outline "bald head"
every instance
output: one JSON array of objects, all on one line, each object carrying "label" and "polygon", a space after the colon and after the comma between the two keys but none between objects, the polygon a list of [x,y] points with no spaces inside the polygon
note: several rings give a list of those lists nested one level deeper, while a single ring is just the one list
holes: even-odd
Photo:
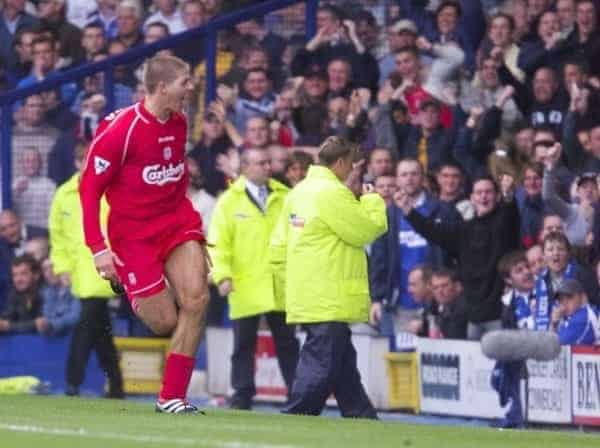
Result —
[{"label": "bald head", "polygon": [[0,212],[0,237],[6,240],[10,244],[17,244],[21,238],[21,228],[22,224],[20,219],[14,211],[8,209]]}]

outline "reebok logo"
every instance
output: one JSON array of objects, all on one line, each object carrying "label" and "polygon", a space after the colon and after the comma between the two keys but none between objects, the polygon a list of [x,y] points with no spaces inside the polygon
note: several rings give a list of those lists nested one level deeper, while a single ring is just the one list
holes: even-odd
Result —
[{"label": "reebok logo", "polygon": [[175,137],[173,136],[166,136],[164,137],[159,137],[158,139],[158,143],[163,143],[173,141],[175,140]]},{"label": "reebok logo", "polygon": [[94,165],[95,175],[99,175],[103,173],[110,167],[111,163],[108,161],[98,156],[94,156]]}]

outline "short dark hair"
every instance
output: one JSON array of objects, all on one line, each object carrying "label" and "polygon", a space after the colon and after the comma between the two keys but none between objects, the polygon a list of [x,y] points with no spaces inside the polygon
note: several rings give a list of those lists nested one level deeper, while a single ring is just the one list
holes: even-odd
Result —
[{"label": "short dark hair", "polygon": [[566,247],[568,252],[571,253],[571,245],[568,239],[564,233],[555,231],[546,235],[542,243],[542,248],[544,249],[546,245],[551,242],[557,242],[562,243]]},{"label": "short dark hair", "polygon": [[20,45],[21,41],[23,35],[28,34],[32,34],[36,35],[38,34],[37,30],[33,27],[21,27],[15,32],[13,40],[13,46]]},{"label": "short dark hair", "polygon": [[512,251],[502,256],[498,264],[498,271],[504,279],[508,278],[510,275],[510,271],[519,263],[523,262],[527,264],[528,263],[525,251]]},{"label": "short dark hair", "polygon": [[493,186],[496,193],[498,193],[500,190],[496,181],[490,174],[486,173],[481,173],[483,174],[479,174],[473,179],[472,183],[473,189],[475,185],[475,184],[482,181],[487,181],[491,182]]},{"label": "short dark hair", "polygon": [[490,17],[489,22],[489,26],[495,20],[499,18],[503,18],[509,22],[510,29],[512,32],[515,28],[515,23],[514,18],[510,15],[506,13],[502,12],[498,12]]},{"label": "short dark hair", "polygon": [[462,14],[462,9],[460,5],[457,1],[453,0],[443,0],[439,5],[436,10],[435,15],[436,17],[440,14],[442,10],[448,7],[450,7],[454,8],[459,18]]},{"label": "short dark hair", "polygon": [[320,6],[319,5],[318,11],[327,12],[331,14],[334,18],[338,20],[342,20],[344,18],[344,14],[342,10],[338,7],[332,4],[325,4]]},{"label": "short dark hair", "polygon": [[395,57],[396,56],[402,53],[411,53],[417,60],[419,57],[419,50],[414,46],[405,46],[398,49],[394,52]]},{"label": "short dark hair", "polygon": [[298,164],[307,170],[310,165],[314,163],[313,157],[309,154],[303,151],[296,150],[292,152],[286,163],[285,168],[285,172],[291,167],[296,164]]},{"label": "short dark hair", "polygon": [[165,37],[170,36],[170,30],[168,26],[164,23],[159,21],[154,21],[145,26],[146,30],[151,27],[158,27],[162,29],[165,33]]},{"label": "short dark hair", "polygon": [[438,268],[433,270],[431,274],[431,277],[445,278],[449,278],[451,281],[455,282],[460,280],[458,276],[456,271],[446,267],[440,267]]},{"label": "short dark hair", "polygon": [[544,168],[543,164],[539,162],[527,162],[523,167],[523,174],[524,174],[526,170],[530,170],[534,172],[541,178],[543,178]]},{"label": "short dark hair", "polygon": [[340,159],[350,158],[355,159],[359,153],[359,149],[357,145],[342,137],[336,136],[330,136],[322,143],[318,155],[319,163],[326,166],[331,166]]},{"label": "short dark hair", "polygon": [[98,22],[90,22],[84,26],[82,31],[84,31],[88,29],[92,29],[94,28],[99,29],[102,31],[103,35],[105,35],[105,31],[103,25]]},{"label": "short dark hair", "polygon": [[37,45],[45,43],[48,43],[54,50],[56,47],[56,40],[47,35],[38,35],[32,42],[32,49]]},{"label": "short dark hair", "polygon": [[583,74],[589,74],[590,72],[590,66],[589,62],[585,59],[581,57],[574,57],[568,59],[564,62],[562,68],[563,72],[567,65],[571,65],[575,66],[579,68]]},{"label": "short dark hair", "polygon": [[32,255],[28,254],[24,254],[16,257],[11,261],[11,266],[14,267],[22,265],[27,264],[32,272],[36,273],[40,272],[40,266],[38,262]]},{"label": "short dark hair", "polygon": [[422,277],[424,282],[428,283],[430,281],[432,274],[432,268],[430,265],[426,264],[416,264],[411,270],[410,268],[410,272],[419,271],[422,273]]}]

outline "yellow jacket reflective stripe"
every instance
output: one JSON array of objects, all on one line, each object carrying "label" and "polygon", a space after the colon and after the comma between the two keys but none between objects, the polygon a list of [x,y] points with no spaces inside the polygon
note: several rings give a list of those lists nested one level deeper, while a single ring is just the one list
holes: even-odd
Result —
[{"label": "yellow jacket reflective stripe", "polygon": [[[79,195],[79,174],[76,174],[58,188],[52,203],[49,216],[49,231],[51,250],[50,256],[56,274],[71,273],[71,289],[73,294],[81,299],[90,298],[110,298],[115,296],[108,281],[102,279],[98,274],[95,267],[92,253],[85,244],[84,239],[82,219],[82,213]],[[103,199],[101,210],[101,221],[105,229],[109,207]]]},{"label": "yellow jacket reflective stripe", "polygon": [[309,323],[335,321],[346,322],[359,322],[367,320],[370,301],[368,287],[365,246],[388,230],[384,202],[378,194],[367,194],[357,200],[349,189],[327,167],[311,166],[306,179],[297,185],[287,197],[278,223],[271,241],[271,262],[277,278],[285,280],[285,300],[288,323]]},{"label": "yellow jacket reflective stripe", "polygon": [[283,294],[275,292],[273,275],[268,255],[270,236],[279,216],[288,188],[273,179],[268,182],[270,192],[267,199],[266,212],[262,212],[256,204],[252,202],[246,191],[246,178],[242,176],[219,198],[212,215],[208,237],[210,254],[213,262],[212,276],[215,283],[219,283],[226,278],[231,278],[233,282],[233,290],[229,297],[230,317],[235,319],[271,311],[284,311]]}]

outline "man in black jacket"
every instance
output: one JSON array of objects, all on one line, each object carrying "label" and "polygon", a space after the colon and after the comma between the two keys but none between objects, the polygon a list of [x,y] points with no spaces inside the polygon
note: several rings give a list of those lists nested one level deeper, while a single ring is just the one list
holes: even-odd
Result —
[{"label": "man in black jacket", "polygon": [[40,267],[35,259],[29,255],[24,255],[19,257],[14,258],[11,264],[12,268],[12,278],[13,286],[9,294],[6,309],[2,312],[0,320],[0,333],[9,332],[35,332],[44,333],[50,329],[48,319],[42,316],[42,297],[40,293],[40,282],[41,274]]},{"label": "man in black jacket", "polygon": [[410,197],[402,191],[398,192],[396,204],[400,207],[413,228],[431,242],[438,245],[457,258],[459,276],[463,280],[468,317],[467,338],[473,340],[479,340],[486,332],[501,328],[501,297],[503,290],[503,280],[497,271],[497,263],[504,254],[517,248],[519,243],[519,221],[518,210],[508,190],[503,192],[505,203],[499,203],[500,193],[496,184],[492,178],[486,175],[474,179],[471,199],[477,215],[472,220],[455,224],[445,224],[426,218],[413,209],[414,204]]}]

